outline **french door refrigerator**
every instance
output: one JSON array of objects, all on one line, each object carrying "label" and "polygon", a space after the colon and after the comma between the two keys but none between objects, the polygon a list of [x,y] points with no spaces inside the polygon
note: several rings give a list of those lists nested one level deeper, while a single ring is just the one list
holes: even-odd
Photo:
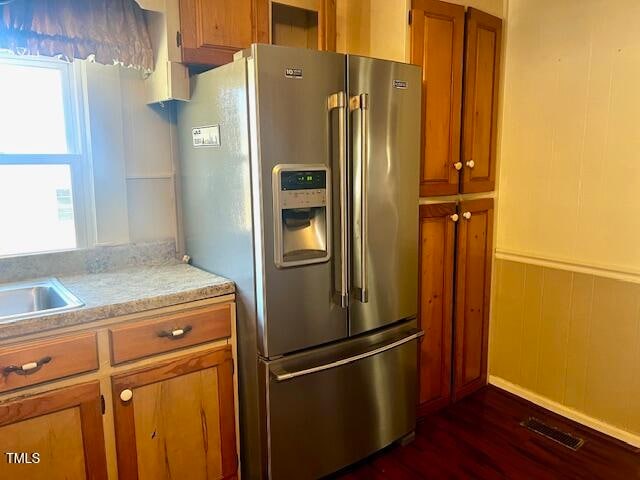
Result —
[{"label": "french door refrigerator", "polygon": [[241,465],[244,478],[300,479],[316,478],[332,473],[414,432],[417,397],[417,341],[422,332],[416,327],[418,266],[418,201],[421,101],[421,74],[420,67],[354,56],[258,44],[238,53],[232,63],[192,78],[192,100],[178,106],[185,247],[194,265],[232,279],[236,284],[241,446]]}]

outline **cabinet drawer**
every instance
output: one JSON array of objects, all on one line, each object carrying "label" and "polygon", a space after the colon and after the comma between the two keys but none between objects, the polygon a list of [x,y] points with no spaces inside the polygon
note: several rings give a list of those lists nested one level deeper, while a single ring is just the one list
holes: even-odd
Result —
[{"label": "cabinet drawer", "polygon": [[224,304],[183,313],[169,315],[145,321],[110,328],[111,353],[112,365],[140,358],[231,336],[231,304]]},{"label": "cabinet drawer", "polygon": [[76,335],[25,343],[0,349],[0,392],[16,389],[76,374],[98,369],[99,365],[97,350],[96,335],[93,331]]}]

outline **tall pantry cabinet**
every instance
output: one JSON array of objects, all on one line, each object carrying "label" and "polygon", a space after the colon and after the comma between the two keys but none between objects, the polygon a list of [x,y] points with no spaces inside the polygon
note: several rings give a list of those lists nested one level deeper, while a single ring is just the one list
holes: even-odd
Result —
[{"label": "tall pantry cabinet", "polygon": [[493,191],[495,184],[498,101],[501,42],[501,19],[475,9],[447,3],[436,0],[413,0],[410,16],[411,48],[411,63],[423,66],[423,122],[421,188],[421,197]]},{"label": "tall pantry cabinet", "polygon": [[[436,0],[412,0],[410,14],[411,62],[423,66],[422,151],[420,194],[429,199],[420,209],[420,322],[425,334],[421,343],[420,362],[420,414],[427,414],[469,394],[486,384],[493,227],[493,198],[469,199],[468,194],[484,193],[483,197],[490,197],[495,185],[498,101],[501,45],[501,20],[479,10]],[[438,203],[438,196],[449,196],[446,202]]]}]

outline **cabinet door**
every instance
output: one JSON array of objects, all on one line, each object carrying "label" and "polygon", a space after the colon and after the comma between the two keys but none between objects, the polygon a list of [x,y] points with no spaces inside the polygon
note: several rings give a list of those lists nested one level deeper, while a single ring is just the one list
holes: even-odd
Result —
[{"label": "cabinet door", "polygon": [[411,62],[423,67],[422,123],[423,127],[422,143],[421,196],[457,194],[459,189],[460,149],[463,46],[464,32],[464,7],[434,0],[413,0],[411,18]]},{"label": "cabinet door", "polygon": [[[101,395],[98,382],[92,382],[19,399],[0,404],[0,451],[2,455],[0,462],[0,479],[39,480],[87,479],[92,480],[106,480],[107,476],[102,419]],[[30,463],[10,463],[7,452],[26,453]],[[34,464],[34,453],[39,454],[39,462]]]},{"label": "cabinet door", "polygon": [[195,354],[150,367],[114,376],[112,380],[119,478],[130,480],[140,479],[147,480],[178,479],[203,480],[235,477],[237,466],[233,388],[232,380],[233,366],[230,346],[202,354]]},{"label": "cabinet door", "polygon": [[495,184],[498,104],[500,67],[502,21],[498,18],[469,7],[466,18],[465,75],[464,85],[462,149],[463,169],[461,192],[466,193],[492,191]]},{"label": "cabinet door", "polygon": [[480,199],[460,202],[460,213],[457,237],[455,329],[454,338],[454,399],[458,399],[476,390],[486,384],[491,270],[492,266],[493,214],[493,199]]},{"label": "cabinet door", "polygon": [[220,65],[231,62],[235,52],[247,47],[254,42],[268,42],[268,0],[180,0],[180,17],[183,63],[188,64],[213,65]]},{"label": "cabinet door", "polygon": [[320,50],[336,51],[337,33],[337,29],[336,24],[337,20],[336,5],[336,0],[322,0],[321,5],[321,9],[319,13],[319,39],[318,41]]},{"label": "cabinet door", "polygon": [[420,296],[419,319],[421,327],[425,333],[420,344],[419,379],[419,415],[425,415],[449,403],[451,386],[452,323],[455,232],[455,226],[458,219],[455,202],[433,205],[421,205],[420,210]]}]

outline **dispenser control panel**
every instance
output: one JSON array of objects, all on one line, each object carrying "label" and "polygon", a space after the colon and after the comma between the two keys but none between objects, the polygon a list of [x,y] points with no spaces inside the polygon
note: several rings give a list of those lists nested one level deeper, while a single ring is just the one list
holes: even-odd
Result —
[{"label": "dispenser control panel", "polygon": [[274,259],[278,268],[285,268],[323,262],[327,261],[330,257],[331,222],[330,217],[330,189],[326,188],[330,170],[324,165],[281,164],[273,168],[273,192],[275,246]]},{"label": "dispenser control panel", "polygon": [[319,170],[317,171],[281,171],[281,190],[303,190],[326,189],[326,170]]},{"label": "dispenser control panel", "polygon": [[280,192],[281,206],[284,208],[304,208],[326,206],[326,171],[322,170],[311,170],[303,171],[281,171]]}]

